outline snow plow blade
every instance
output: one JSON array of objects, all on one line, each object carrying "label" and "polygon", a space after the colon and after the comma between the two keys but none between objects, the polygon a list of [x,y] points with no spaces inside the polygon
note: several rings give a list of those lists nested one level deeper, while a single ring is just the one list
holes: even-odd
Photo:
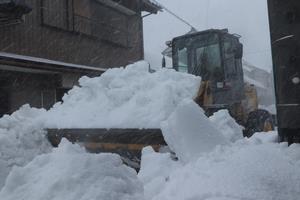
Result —
[{"label": "snow plow blade", "polygon": [[91,153],[96,153],[105,152],[116,153],[120,155],[125,163],[134,168],[139,169],[141,155],[141,151],[144,147],[148,146],[152,146],[155,151],[159,151],[160,147],[167,146],[162,134],[161,129],[47,129],[47,135],[48,139],[53,146],[57,147],[63,138],[69,139],[68,140],[73,143],[76,143],[86,148],[87,151]]}]

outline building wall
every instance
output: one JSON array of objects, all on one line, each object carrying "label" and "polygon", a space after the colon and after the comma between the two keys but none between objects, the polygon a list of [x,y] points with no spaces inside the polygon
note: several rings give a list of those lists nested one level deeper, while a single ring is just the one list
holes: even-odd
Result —
[{"label": "building wall", "polygon": [[1,94],[0,105],[0,115],[7,113],[11,113],[16,110],[24,104],[28,104],[33,107],[42,108],[49,108],[58,100],[59,100],[56,96],[56,90],[61,88],[60,83],[60,77],[56,74],[40,74],[24,72],[2,71],[1,69],[0,74],[0,90]]},{"label": "building wall", "polygon": [[[106,0],[24,0],[28,5],[32,7],[32,12],[26,15],[24,23],[0,27],[0,52],[4,52],[65,62],[103,68],[123,66],[143,58],[143,40],[142,21],[140,4],[141,0],[123,0],[121,4],[131,9],[123,12],[118,9],[114,9],[98,2]],[[47,70],[35,70],[30,64],[20,65],[20,61],[8,62],[0,61],[0,117],[4,114],[10,114],[26,103],[33,107],[49,109],[54,103],[61,100],[64,93],[76,85],[79,78],[83,75],[88,75],[95,76],[85,71],[56,71],[56,69],[51,70],[51,65],[47,66]],[[95,71],[95,75],[100,73]]]},{"label": "building wall", "polygon": [[273,74],[271,73],[249,64],[245,62],[243,63],[244,67],[244,71],[243,69],[245,80],[247,82],[249,82],[249,84],[254,84],[256,88],[258,96],[259,104],[267,106],[271,105],[275,103],[275,97],[273,79]]},{"label": "building wall", "polygon": [[[25,23],[0,28],[0,51],[43,58],[84,65],[88,65],[98,67],[105,67],[122,66],[143,58],[143,45],[142,20],[140,12],[134,15],[130,16],[106,6],[95,0],[26,0],[26,3],[33,8],[32,12],[25,16]],[[136,1],[136,7],[139,1]]]}]

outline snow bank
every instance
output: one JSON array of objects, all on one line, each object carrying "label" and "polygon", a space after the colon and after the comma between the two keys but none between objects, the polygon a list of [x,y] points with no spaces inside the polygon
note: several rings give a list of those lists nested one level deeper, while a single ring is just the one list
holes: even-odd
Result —
[{"label": "snow bank", "polygon": [[[288,148],[287,143],[279,144],[275,143],[277,134],[275,133],[262,133],[256,134],[250,139],[243,139],[229,145],[219,147],[210,153],[204,154],[187,164],[173,168],[164,176],[169,177],[162,182],[163,189],[153,187],[150,180],[143,178],[145,189],[149,195],[149,200],[179,200],[214,199],[218,200],[231,199],[237,199],[241,200],[248,199],[280,200],[284,199],[295,200],[299,198],[300,192],[300,174],[299,170],[300,164],[300,144],[295,144]],[[154,171],[146,168],[142,169],[140,177],[147,177],[149,173],[151,176]],[[152,163],[148,156],[145,163]],[[153,154],[152,162],[158,159]],[[165,163],[169,162],[170,158],[165,158]],[[164,164],[164,161],[159,162]]]},{"label": "snow bank", "polygon": [[182,162],[172,160],[170,154],[159,154],[147,149],[143,151],[141,170],[138,177],[144,182],[145,197],[149,200],[196,200],[200,199],[211,200],[246,200],[258,199],[269,200],[280,200],[284,199],[295,200],[299,199],[300,191],[300,174],[299,170],[300,166],[300,144],[295,144],[290,147],[286,143],[278,144],[278,137],[276,132],[261,133],[257,133],[249,139],[247,138],[242,138],[242,128],[229,116],[228,111],[222,110],[216,113],[208,119],[203,113],[200,108],[191,101],[185,101],[180,104],[163,125],[163,133],[167,142]]},{"label": "snow bank", "polygon": [[144,182],[145,197],[149,200],[194,200],[198,199],[213,200],[243,200],[247,199],[280,200],[285,199],[298,200],[300,193],[300,174],[299,170],[300,166],[300,145],[296,144],[289,147],[286,143],[278,144],[277,132],[257,133],[249,139],[247,138],[242,138],[242,128],[229,116],[228,111],[222,110],[216,113],[208,119],[203,113],[200,108],[191,101],[183,101],[163,125],[163,133],[167,141],[183,163],[172,160],[170,154],[160,154],[147,149],[143,151],[142,162],[142,166],[138,176]]},{"label": "snow bank", "polygon": [[23,166],[29,162],[38,155],[52,150],[45,137],[44,128],[154,128],[159,128],[161,121],[165,120],[176,107],[179,102],[186,98],[193,98],[200,83],[200,78],[190,75],[176,72],[173,70],[163,69],[153,73],[148,73],[148,64],[145,62],[139,62],[124,68],[117,68],[108,70],[101,77],[90,78],[84,77],[80,79],[80,85],[75,87],[67,94],[63,97],[63,103],[57,103],[53,108],[48,111],[42,109],[30,108],[27,104],[10,116],[6,116],[0,119],[0,188],[2,187],[9,172],[13,166]]},{"label": "snow bank", "polygon": [[79,80],[80,86],[72,89],[63,99],[63,103],[56,104],[48,113],[45,120],[48,127],[61,128],[155,128],[159,128],[161,121],[166,120],[170,114],[183,99],[187,98],[192,99],[196,93],[200,82],[200,78],[187,74],[181,73],[168,69],[162,69],[154,73],[148,73],[148,64],[145,62],[138,62],[138,63],[122,68],[109,69],[104,74],[99,77],[93,78],[84,77]]},{"label": "snow bank", "polygon": [[230,142],[234,142],[238,140],[243,138],[243,127],[236,123],[235,119],[233,119],[230,115],[228,110],[221,110],[211,115],[213,116],[209,117],[209,120],[215,124],[218,130],[221,130],[221,132],[226,139]]},{"label": "snow bank", "polygon": [[0,191],[0,199],[11,200],[21,199],[24,200],[39,200],[43,199],[60,200],[90,200],[94,199],[109,200],[143,200],[143,187],[141,182],[137,179],[136,172],[132,169],[122,164],[120,157],[114,154],[88,154],[77,145],[73,145],[64,139],[58,149],[54,149],[52,153],[41,155],[37,157],[25,167],[15,167],[10,174],[7,179],[5,187]]},{"label": "snow bank", "polygon": [[169,177],[169,173],[175,169],[181,166],[179,162],[174,162],[171,158],[171,157],[170,153],[158,153],[153,150],[152,147],[146,147],[145,149],[144,147],[142,154],[142,158],[141,169],[138,175],[139,179],[144,183],[144,193],[145,199],[149,200],[155,195],[163,191],[167,181],[168,181]]},{"label": "snow bank", "polygon": [[192,100],[184,100],[175,110],[165,122],[163,122],[161,128],[165,139],[169,147],[175,152],[178,157],[180,161],[188,162],[197,158],[202,154],[211,151],[218,145],[226,144],[227,142],[226,138],[223,135],[209,119],[205,115],[202,109]]},{"label": "snow bank", "polygon": [[263,133],[255,134],[251,139],[241,138],[241,128],[233,120],[226,111],[219,111],[208,119],[200,108],[191,100],[195,93],[200,82],[199,78],[167,69],[163,69],[155,73],[148,73],[148,69],[145,63],[138,63],[127,67],[109,70],[100,77],[90,79],[85,77],[80,80],[80,86],[73,88],[64,98],[64,102],[56,104],[50,111],[32,108],[25,106],[10,116],[6,116],[0,120],[0,187],[12,167],[14,167],[0,192],[0,199],[11,200],[17,199],[32,200],[46,199],[53,200],[65,200],[118,199],[127,200],[144,199],[142,183],[137,179],[135,171],[123,165],[118,155],[110,154],[87,154],[79,147],[64,141],[59,148],[49,153],[51,148],[44,136],[43,128],[55,127],[62,128],[92,128],[159,128],[161,121],[165,121],[162,125],[163,133],[168,144],[177,154],[181,162],[173,161],[169,153],[158,154],[150,148],[143,149],[142,166],[139,176],[144,185],[145,196],[146,200],[194,200],[198,199],[215,200],[233,199],[296,200],[300,195],[300,153],[300,145],[293,145],[287,149],[287,144],[277,144],[277,133]]},{"label": "snow bank", "polygon": [[27,104],[21,108],[21,109],[9,116],[7,115],[0,119],[0,189],[4,184],[5,180],[9,172],[13,166],[21,166],[26,164],[36,156],[42,153],[48,152],[51,148],[49,144],[45,138],[45,134],[42,128],[42,122],[38,119],[47,111],[40,109],[30,108]]}]

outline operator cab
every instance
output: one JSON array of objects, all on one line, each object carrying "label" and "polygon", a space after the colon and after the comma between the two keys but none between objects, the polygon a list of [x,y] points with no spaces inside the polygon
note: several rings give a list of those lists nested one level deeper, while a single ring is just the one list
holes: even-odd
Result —
[{"label": "operator cab", "polygon": [[[199,32],[178,37],[174,38],[172,42],[173,65],[174,69],[181,72],[185,72],[199,76],[201,76],[203,80],[209,80],[214,79],[225,80],[225,76],[231,74],[237,73],[239,67],[239,63],[235,63],[236,58],[241,60],[242,56],[242,45],[239,41],[240,36],[236,35],[229,34],[227,30],[206,30],[208,31]],[[225,70],[229,74],[225,74]]]},{"label": "operator cab", "polygon": [[230,34],[227,29],[221,30],[212,29],[204,31],[192,33],[177,37],[172,40],[172,52],[173,68],[178,71],[184,72],[198,76],[201,76],[203,81],[209,81],[213,93],[214,91],[215,100],[214,104],[228,104],[231,102],[237,102],[244,98],[243,95],[244,85],[242,63],[243,46],[239,41],[240,36],[235,34]]}]

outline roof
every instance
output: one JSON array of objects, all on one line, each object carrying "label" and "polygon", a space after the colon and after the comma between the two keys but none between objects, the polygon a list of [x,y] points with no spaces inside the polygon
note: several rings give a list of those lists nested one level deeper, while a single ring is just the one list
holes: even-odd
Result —
[{"label": "roof", "polygon": [[142,11],[146,11],[151,13],[155,13],[156,14],[157,12],[162,10],[162,7],[155,3],[150,0],[142,0],[143,4],[142,5]]},{"label": "roof", "polygon": [[200,35],[216,33],[218,34],[222,33],[220,34],[226,34],[234,37],[238,37],[239,38],[240,36],[236,34],[230,34],[228,31],[228,29],[207,29],[209,30],[199,31],[195,31],[191,32],[191,31],[186,34],[184,34],[184,35],[173,38],[173,40],[181,39],[184,38],[188,38],[192,36],[196,36]]},{"label": "roof", "polygon": [[[107,6],[115,9],[129,16],[132,16],[136,14],[136,12],[128,8],[117,2],[110,0],[95,0],[98,2]],[[154,3],[149,0],[142,0],[141,9],[141,11],[144,11],[152,13],[156,13],[163,8],[160,7],[160,6]]]},{"label": "roof", "polygon": [[106,68],[100,68],[88,66],[69,63],[62,62],[58,61],[35,57],[21,55],[3,52],[0,52],[0,65],[2,64],[20,67],[20,68],[29,69],[42,70],[56,72],[68,72],[66,71],[72,72],[93,73],[101,74],[107,70]]}]

